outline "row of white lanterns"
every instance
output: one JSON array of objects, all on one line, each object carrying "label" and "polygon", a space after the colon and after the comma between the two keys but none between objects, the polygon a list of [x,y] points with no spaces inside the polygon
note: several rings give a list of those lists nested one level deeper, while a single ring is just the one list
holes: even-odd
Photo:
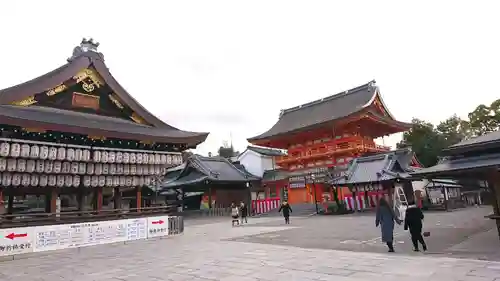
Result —
[{"label": "row of white lanterns", "polygon": [[59,160],[91,162],[137,164],[178,165],[182,163],[182,156],[178,154],[164,154],[140,152],[129,152],[98,150],[92,150],[86,149],[48,146],[44,145],[35,145],[4,142],[0,144],[0,156],[5,157],[17,157],[38,159],[47,160]]},{"label": "row of white lanterns", "polygon": [[22,173],[12,173],[6,172],[1,174],[0,180],[0,184],[5,187],[10,186],[24,186],[43,187],[47,186],[68,187],[78,187],[83,179],[83,186],[88,187],[120,187],[118,186],[128,187],[148,185],[153,181],[153,177],[149,176],[91,176],[65,175],[42,175]]},{"label": "row of white lanterns", "polygon": [[0,173],[5,171],[12,172],[44,173],[51,174],[49,173],[75,174],[116,175],[163,175],[166,169],[160,165],[152,165],[144,164],[140,165],[118,164],[87,163],[83,162],[67,162],[44,160],[33,160],[6,158],[0,158]]}]

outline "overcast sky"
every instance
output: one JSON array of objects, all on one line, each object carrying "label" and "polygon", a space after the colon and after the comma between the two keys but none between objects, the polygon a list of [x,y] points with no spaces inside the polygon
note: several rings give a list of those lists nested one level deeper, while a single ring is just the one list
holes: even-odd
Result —
[{"label": "overcast sky", "polygon": [[[92,37],[101,43],[99,50],[105,54],[106,63],[117,80],[145,107],[168,123],[185,130],[211,132],[208,140],[197,148],[200,153],[216,152],[224,140],[229,141],[231,133],[236,149],[241,150],[247,146],[246,139],[269,129],[277,120],[280,110],[298,105],[360,85],[375,78],[386,104],[397,119],[408,122],[415,116],[435,123],[455,113],[464,117],[480,103],[489,103],[500,97],[499,71],[500,63],[500,1],[413,1],[357,1],[256,1],[206,1],[83,1],[0,1],[0,89],[20,83],[50,71],[63,64],[83,37]],[[394,145],[401,136],[397,135],[386,140],[386,144]]]}]

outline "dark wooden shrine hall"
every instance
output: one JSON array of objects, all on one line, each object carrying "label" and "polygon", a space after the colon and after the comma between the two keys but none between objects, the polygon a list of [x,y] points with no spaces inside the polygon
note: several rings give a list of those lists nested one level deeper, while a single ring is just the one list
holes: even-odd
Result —
[{"label": "dark wooden shrine hall", "polygon": [[[37,213],[62,220],[64,213],[86,212],[98,215],[108,209],[139,213],[144,212],[144,203],[141,197],[143,188],[161,180],[167,168],[182,164],[181,152],[190,148],[194,148],[205,140],[208,134],[184,131],[165,123],[141,106],[114,78],[105,64],[103,54],[97,51],[98,43],[84,39],[79,46],[75,47],[72,55],[63,66],[32,80],[0,91],[0,225],[33,216]],[[132,190],[135,195],[134,200],[122,199],[122,193],[126,192],[128,199]]]}]

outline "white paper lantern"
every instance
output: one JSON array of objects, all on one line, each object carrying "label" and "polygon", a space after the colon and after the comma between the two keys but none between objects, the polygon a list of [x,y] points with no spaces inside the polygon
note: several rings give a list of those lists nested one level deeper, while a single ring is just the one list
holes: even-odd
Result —
[{"label": "white paper lantern", "polygon": [[9,156],[12,157],[19,157],[20,155],[21,145],[17,143],[12,143],[10,146],[10,152]]},{"label": "white paper lantern", "polygon": [[83,184],[86,188],[87,187],[91,186],[91,176],[84,176],[83,179]]},{"label": "white paper lantern", "polygon": [[102,173],[102,164],[100,163],[96,163],[94,167],[94,174],[97,175],[101,175]]},{"label": "white paper lantern", "polygon": [[16,159],[8,159],[7,162],[7,171],[12,172],[16,171],[17,163]]},{"label": "white paper lantern", "polygon": [[24,186],[29,186],[31,181],[31,179],[30,174],[24,173],[23,175],[22,173],[21,185]]},{"label": "white paper lantern", "polygon": [[110,151],[108,157],[108,162],[111,163],[115,163],[116,159],[116,153],[114,151]]},{"label": "white paper lantern", "polygon": [[106,175],[109,174],[109,164],[103,164],[102,167],[102,174]]},{"label": "white paper lantern", "polygon": [[109,154],[108,151],[102,151],[101,154],[101,162],[106,163],[108,162],[108,158]]},{"label": "white paper lantern", "polygon": [[0,172],[2,172],[6,170],[7,168],[7,159],[5,158],[0,158]]},{"label": "white paper lantern", "polygon": [[119,179],[119,185],[121,186],[125,186],[126,184],[126,177],[124,176],[120,176]]},{"label": "white paper lantern", "polygon": [[99,176],[95,175],[91,177],[91,186],[93,187],[97,187],[99,184]]},{"label": "white paper lantern", "polygon": [[19,172],[25,172],[26,170],[26,164],[27,164],[25,159],[18,159],[17,161],[16,170]]},{"label": "white paper lantern", "polygon": [[[51,160],[56,160],[57,158],[57,148],[55,147],[50,147],[49,150],[48,159]],[[49,179],[49,185],[50,183],[50,177]]]},{"label": "white paper lantern", "polygon": [[147,164],[149,160],[149,154],[147,153],[143,153],[142,156],[142,163]]},{"label": "white paper lantern", "polygon": [[44,187],[48,185],[48,175],[42,174],[40,177],[39,182],[39,186]]},{"label": "white paper lantern", "polygon": [[118,163],[122,163],[123,161],[123,153],[121,152],[116,152],[116,157],[115,162]]},{"label": "white paper lantern", "polygon": [[131,175],[135,175],[137,170],[137,169],[136,165],[130,165],[130,173]]},{"label": "white paper lantern", "polygon": [[145,185],[144,181],[144,177],[140,176],[142,177],[139,177],[139,186],[144,186]]},{"label": "white paper lantern", "polygon": [[21,184],[21,180],[22,178],[21,174],[17,173],[15,173],[12,177],[12,183],[10,183],[14,186],[19,186]]},{"label": "white paper lantern", "polygon": [[[79,172],[79,170],[80,164],[76,162],[71,162],[71,166],[70,171],[71,174],[78,174]],[[86,167],[84,163],[82,163],[83,168],[85,168]]]},{"label": "white paper lantern", "polygon": [[134,153],[130,153],[130,156],[129,163],[134,164],[136,163],[136,154]]},{"label": "white paper lantern", "polygon": [[114,175],[116,174],[117,170],[117,165],[115,164],[110,164],[109,167],[109,174]]},{"label": "white paper lantern", "polygon": [[86,149],[85,149],[83,150],[82,151],[82,161],[83,161],[87,162],[91,160],[90,157],[91,159],[91,154],[90,150]]},{"label": "white paper lantern", "polygon": [[39,176],[35,174],[32,174],[30,177],[30,185],[33,186],[38,186],[39,182]]},{"label": "white paper lantern", "polygon": [[30,156],[30,145],[28,144],[23,144],[22,146],[21,144],[21,149],[20,156],[25,158],[29,158]]},{"label": "white paper lantern", "polygon": [[72,180],[73,186],[74,187],[79,187],[80,183],[80,176],[76,175],[74,176],[73,177],[73,182]]},{"label": "white paper lantern", "polygon": [[40,147],[37,145],[32,145],[30,149],[30,158],[33,158],[38,159],[40,155]]},{"label": "white paper lantern", "polygon": [[83,150],[81,149],[77,149],[79,148],[75,149],[74,161],[84,161],[83,158]]},{"label": "white paper lantern", "polygon": [[109,187],[113,186],[113,177],[111,176],[106,176],[105,186]]},{"label": "white paper lantern", "polygon": [[132,178],[132,186],[138,186],[139,184],[139,177],[135,176],[133,177]]},{"label": "white paper lantern", "polygon": [[155,163],[153,164],[159,165],[161,162],[161,155],[159,154],[155,154]]},{"label": "white paper lantern", "polygon": [[123,174],[125,175],[129,175],[130,173],[130,165],[124,165],[124,167]]},{"label": "white paper lantern", "polygon": [[154,175],[155,173],[155,165],[149,165],[149,175]]},{"label": "white paper lantern", "polygon": [[57,177],[54,175],[49,175],[48,178],[48,186],[56,186],[57,182]]},{"label": "white paper lantern", "polygon": [[44,166],[45,162],[44,160],[37,160],[36,163],[35,171],[38,173],[43,173],[45,169],[45,164]]},{"label": "white paper lantern", "polygon": [[143,159],[142,158],[143,154],[142,156],[142,153],[137,153],[136,156],[136,163],[138,164],[142,164]]},{"label": "white paper lantern", "polygon": [[167,164],[167,156],[165,154],[161,154],[160,159],[160,164],[164,165]]},{"label": "white paper lantern", "polygon": [[61,161],[66,159],[66,149],[63,147],[59,147],[57,150],[57,160],[61,160]]},{"label": "white paper lantern", "polygon": [[64,185],[68,187],[71,187],[73,183],[73,176],[69,175],[66,175],[64,178]]},{"label": "white paper lantern", "polygon": [[101,186],[105,186],[106,182],[106,177],[101,175],[100,177],[99,175],[99,181],[98,185]]},{"label": "white paper lantern", "polygon": [[119,175],[123,174],[124,169],[124,165],[122,164],[117,164],[116,167],[117,171],[116,169],[116,174],[120,174]]},{"label": "white paper lantern", "polygon": [[101,162],[101,151],[97,150],[93,151],[93,159],[92,157],[93,162]]},{"label": "white paper lantern", "polygon": [[4,172],[3,174],[2,172],[2,185],[5,186],[10,186],[12,182],[12,174],[8,172]]},{"label": "white paper lantern", "polygon": [[[54,164],[52,161],[46,160],[44,162],[44,172],[48,174],[52,173],[53,172],[53,168]],[[50,179],[49,180],[50,182]]]},{"label": "white paper lantern", "polygon": [[143,165],[137,165],[136,170],[136,174],[138,175],[142,175],[143,173]]},{"label": "white paper lantern", "polygon": [[71,173],[71,163],[66,161],[62,163],[62,172],[63,174],[67,174]]},{"label": "white paper lantern", "polygon": [[88,163],[86,169],[86,173],[92,175],[90,174],[94,174],[95,166],[95,164],[93,163]]},{"label": "white paper lantern", "polygon": [[54,161],[53,164],[54,162],[53,167],[53,172],[56,173],[61,173],[62,167],[62,163],[59,161]]},{"label": "white paper lantern", "polygon": [[5,157],[9,156],[10,150],[10,144],[5,142],[4,142],[0,144],[0,156]]},{"label": "white paper lantern", "polygon": [[113,186],[115,187],[119,186],[120,183],[119,178],[118,176],[113,176]]},{"label": "white paper lantern", "polygon": [[126,152],[124,152],[123,155],[123,163],[127,163],[126,164],[130,162],[130,154]]},{"label": "white paper lantern", "polygon": [[78,174],[85,174],[87,170],[87,164],[85,163],[77,163],[78,165]]},{"label": "white paper lantern", "polygon": [[150,185],[151,183],[151,177],[147,176],[145,177],[144,178],[144,184],[146,185]]},{"label": "white paper lantern", "polygon": [[160,175],[161,173],[161,166],[159,165],[155,165],[154,170],[155,168],[155,175]]},{"label": "white paper lantern", "polygon": [[36,160],[31,159],[27,161],[26,168],[26,172],[31,173],[33,173],[35,171],[36,167]]},{"label": "white paper lantern", "polygon": [[151,165],[155,163],[155,158],[154,154],[151,154],[148,158],[148,163],[144,163],[146,164],[150,164]]},{"label": "white paper lantern", "polygon": [[132,185],[132,178],[131,176],[127,176],[126,179],[126,186],[131,187]]},{"label": "white paper lantern", "polygon": [[75,159],[75,150],[72,148],[68,148],[66,152],[66,160],[70,161],[74,161]]},{"label": "white paper lantern", "polygon": [[40,159],[44,160],[47,159],[48,159],[49,151],[49,147],[45,146],[41,146],[40,149]]},{"label": "white paper lantern", "polygon": [[172,159],[171,155],[167,155],[166,158],[167,156],[167,164],[170,165],[172,164]]},{"label": "white paper lantern", "polygon": [[57,187],[63,187],[65,184],[65,176],[63,175],[58,175],[57,177],[57,181],[56,183]]}]

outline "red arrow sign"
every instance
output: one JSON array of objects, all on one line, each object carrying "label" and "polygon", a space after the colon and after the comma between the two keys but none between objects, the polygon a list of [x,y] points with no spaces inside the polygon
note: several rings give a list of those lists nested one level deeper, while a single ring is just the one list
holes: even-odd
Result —
[{"label": "red arrow sign", "polygon": [[27,233],[21,234],[19,234],[11,233],[7,235],[4,237],[12,240],[16,238],[26,237],[28,236]]},{"label": "red arrow sign", "polygon": [[165,222],[163,220],[159,220],[157,221],[153,221],[152,224],[162,224]]}]

